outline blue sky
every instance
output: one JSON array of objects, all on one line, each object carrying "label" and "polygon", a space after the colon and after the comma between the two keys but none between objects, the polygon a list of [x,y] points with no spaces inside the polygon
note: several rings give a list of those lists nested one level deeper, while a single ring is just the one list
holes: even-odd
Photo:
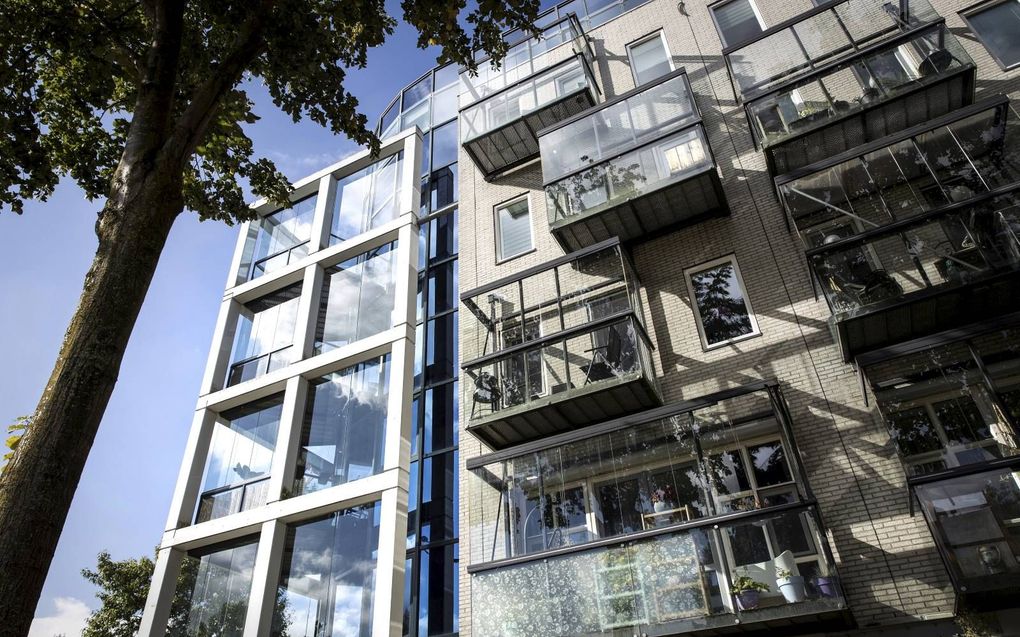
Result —
[{"label": "blue sky", "polygon": [[[191,419],[237,230],[220,223],[201,223],[187,212],[175,224],[126,353],[119,380],[80,483],[38,607],[32,636],[49,637],[59,633],[75,636],[90,609],[98,605],[93,588],[79,575],[82,568],[94,567],[97,553],[108,549],[115,559],[151,555],[161,536]],[[32,412],[48,377],[97,243],[92,227],[102,202],[90,202],[67,180],[46,203],[28,202],[23,216],[0,213],[0,335],[0,425]],[[260,86],[250,91],[263,120],[248,129],[258,154],[270,157],[293,182],[357,150],[354,144],[309,122],[295,124],[276,109]],[[435,65],[435,53],[417,50],[415,32],[402,23],[384,46],[372,51],[366,71],[352,71],[346,87],[360,99],[361,111],[374,121],[398,90]],[[391,15],[398,15],[395,2],[389,2]]]}]

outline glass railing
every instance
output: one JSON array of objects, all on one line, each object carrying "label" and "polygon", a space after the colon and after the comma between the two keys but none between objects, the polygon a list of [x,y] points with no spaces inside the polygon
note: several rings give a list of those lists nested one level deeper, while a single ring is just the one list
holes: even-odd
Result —
[{"label": "glass railing", "polygon": [[1017,232],[1020,228],[1020,204],[1001,207],[1003,199],[997,198],[980,205],[938,211],[844,240],[837,238],[830,244],[809,252],[809,261],[832,312],[839,317],[851,316],[896,303],[924,291],[974,283],[995,273],[1020,268],[1020,244],[1017,240]]},{"label": "glass railing", "polygon": [[249,279],[254,279],[263,275],[269,272],[275,271],[301,259],[309,254],[310,242],[306,241],[297,245],[288,248],[254,262]]},{"label": "glass railing", "polygon": [[739,43],[724,50],[724,56],[737,92],[745,101],[777,87],[817,68],[858,54],[864,48],[918,26],[936,21],[940,17],[926,0],[901,0],[897,3],[886,0],[837,0],[820,5],[789,21],[767,30],[749,42]]},{"label": "glass railing", "polygon": [[267,501],[269,480],[268,476],[247,481],[239,485],[230,485],[205,492],[200,496],[199,505],[195,522],[200,523],[230,515],[264,505]]},{"label": "glass railing", "polygon": [[791,83],[787,83],[746,103],[747,113],[758,143],[764,147],[777,144],[878,104],[912,92],[921,87],[937,83],[963,69],[973,67],[973,61],[942,21],[934,25],[918,28],[867,50],[847,61],[825,67]]},{"label": "glass railing", "polygon": [[590,61],[594,58],[579,21],[575,15],[568,15],[545,27],[538,37],[530,37],[512,44],[505,57],[497,65],[488,60],[481,60],[474,76],[467,70],[461,71],[459,104],[462,109],[516,84],[568,57],[570,52],[553,54],[553,50],[561,45],[571,43],[573,53],[581,53]]},{"label": "glass railing", "polygon": [[257,378],[267,373],[281,369],[293,362],[296,350],[291,344],[272,352],[255,356],[231,364],[229,369],[227,386],[230,386]]},{"label": "glass railing", "polygon": [[732,625],[735,619],[747,623],[840,612],[846,606],[818,515],[810,503],[730,516],[710,522],[701,522],[673,531],[656,531],[631,540],[544,556],[540,559],[488,567],[472,574],[473,605],[486,611],[472,616],[474,634],[512,636],[540,635],[563,636],[613,634],[624,628],[638,632],[644,626],[666,626],[670,633]]},{"label": "glass railing", "polygon": [[519,408],[526,409],[532,404],[569,396],[575,390],[583,388],[594,391],[597,387],[626,382],[640,378],[654,379],[649,339],[639,321],[629,311],[619,316],[594,322],[591,328],[576,328],[514,347],[480,360],[465,363],[462,404],[470,407],[470,420],[480,419]]},{"label": "glass railing", "polygon": [[599,92],[589,62],[581,54],[575,56],[548,68],[520,82],[479,101],[461,111],[459,121],[462,143],[467,144],[567,98],[580,93],[589,93],[593,99]]}]

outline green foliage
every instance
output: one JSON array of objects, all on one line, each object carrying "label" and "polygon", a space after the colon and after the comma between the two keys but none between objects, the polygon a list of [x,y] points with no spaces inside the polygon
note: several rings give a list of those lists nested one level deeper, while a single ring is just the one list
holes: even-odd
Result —
[{"label": "green foliage", "polygon": [[[297,121],[304,116],[363,145],[378,146],[365,115],[358,112],[358,100],[343,87],[349,69],[365,67],[368,48],[380,45],[397,24],[386,12],[384,0],[266,0],[239,3],[199,0],[183,3],[153,0],[0,0],[0,127],[0,206],[21,213],[24,199],[47,199],[61,176],[71,176],[91,200],[111,194],[118,185],[112,179],[118,168],[142,168],[168,154],[180,157],[184,205],[206,219],[232,221],[250,218],[239,179],[248,181],[254,194],[283,203],[290,185],[269,159],[257,158],[243,126],[259,120],[244,87],[250,82],[264,83],[275,105]],[[464,0],[402,0],[403,18],[419,32],[418,46],[439,45],[440,59],[474,67],[473,49],[481,48],[500,58],[507,49],[500,32],[513,27],[531,30],[540,0],[482,0],[468,13]],[[137,157],[131,153],[135,144],[142,149]]]},{"label": "green foliage", "polygon": [[789,579],[794,576],[792,571],[785,569],[777,569],[777,579]]},{"label": "green foliage", "polygon": [[[8,436],[4,442],[9,451],[1,457],[5,464],[10,461],[18,444],[27,431],[33,417],[29,416],[20,416],[15,419],[15,422],[9,425],[7,429]],[[0,466],[1,471],[3,466]]]},{"label": "green foliage", "polygon": [[737,595],[745,591],[752,591],[767,592],[771,589],[767,584],[757,581],[747,576],[741,576],[732,583],[730,590],[732,594]]}]

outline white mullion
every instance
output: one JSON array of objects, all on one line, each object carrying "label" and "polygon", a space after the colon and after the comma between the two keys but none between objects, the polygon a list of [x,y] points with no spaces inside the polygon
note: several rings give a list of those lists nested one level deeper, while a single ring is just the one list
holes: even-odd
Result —
[{"label": "white mullion", "polygon": [[277,600],[278,580],[283,556],[286,533],[286,525],[276,519],[262,524],[252,575],[251,590],[244,627],[243,637],[269,637]]},{"label": "white mullion", "polygon": [[406,471],[400,470],[401,478],[399,487],[384,491],[381,495],[380,502],[381,508],[375,584],[372,629],[372,637],[389,637],[400,634],[402,623],[403,594],[405,573],[407,524],[408,476]]},{"label": "white mullion", "polygon": [[173,496],[165,529],[169,531],[191,523],[200,488],[213,431],[217,422],[218,416],[213,410],[203,409],[195,412],[184,455]]},{"label": "white mullion", "polygon": [[297,353],[296,362],[304,360],[311,355],[316,333],[316,325],[325,276],[325,271],[314,263],[305,268],[302,280],[302,289],[298,304],[298,308],[293,337],[293,346]]},{"label": "white mullion", "polygon": [[303,426],[303,416],[308,395],[309,383],[303,377],[297,376],[287,380],[278,433],[277,442],[274,452],[268,488],[267,503],[278,501],[284,497],[285,492],[293,483],[298,454],[300,450],[300,438]]},{"label": "white mullion", "polygon": [[331,215],[333,209],[336,190],[336,180],[330,175],[326,175],[319,181],[315,210],[311,229],[309,253],[313,253],[329,245],[332,222]]},{"label": "white mullion", "polygon": [[157,553],[153,575],[144,608],[138,633],[138,637],[164,637],[165,635],[182,562],[185,556],[184,551],[168,548],[160,548]]},{"label": "white mullion", "polygon": [[222,302],[218,314],[211,346],[200,390],[200,395],[205,395],[223,388],[226,384],[226,378],[236,325],[240,312],[240,305],[229,298],[225,298]]}]

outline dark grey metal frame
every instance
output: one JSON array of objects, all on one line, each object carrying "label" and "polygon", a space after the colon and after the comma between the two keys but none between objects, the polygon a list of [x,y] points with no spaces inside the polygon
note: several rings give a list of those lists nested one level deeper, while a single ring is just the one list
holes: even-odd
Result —
[{"label": "dark grey metal frame", "polygon": [[1016,2],[1016,0],[986,0],[970,6],[958,12],[970,31],[974,36],[982,45],[1003,71],[1008,71],[1013,69],[1020,68],[1020,62],[1011,64],[1007,64],[999,57],[998,53],[991,48],[978,30],[976,30],[970,20],[971,16],[998,5],[1010,2]]}]

